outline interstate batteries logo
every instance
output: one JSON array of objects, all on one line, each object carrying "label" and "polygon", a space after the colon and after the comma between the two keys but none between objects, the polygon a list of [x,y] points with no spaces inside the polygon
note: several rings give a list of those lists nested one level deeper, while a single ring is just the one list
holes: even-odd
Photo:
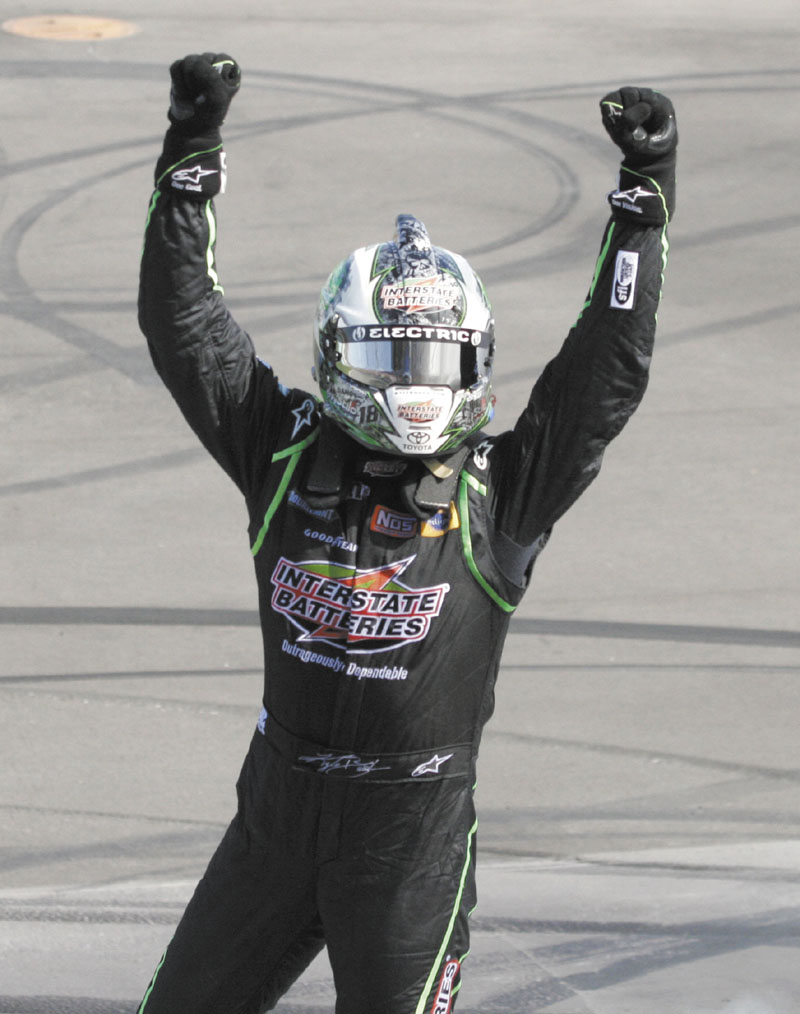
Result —
[{"label": "interstate batteries logo", "polygon": [[445,584],[424,588],[412,588],[397,579],[414,560],[413,556],[389,565],[369,570],[316,561],[293,562],[283,557],[278,561],[271,578],[274,589],[271,605],[274,611],[285,616],[302,632],[297,641],[323,643],[347,649],[351,652],[372,653],[387,651],[424,639],[428,634],[432,620],[439,615],[450,586]]},{"label": "interstate batteries logo", "polygon": [[430,277],[405,279],[384,284],[380,291],[380,301],[384,310],[394,310],[406,313],[427,312],[461,307],[463,300],[463,294],[457,281],[453,278],[436,275]]}]

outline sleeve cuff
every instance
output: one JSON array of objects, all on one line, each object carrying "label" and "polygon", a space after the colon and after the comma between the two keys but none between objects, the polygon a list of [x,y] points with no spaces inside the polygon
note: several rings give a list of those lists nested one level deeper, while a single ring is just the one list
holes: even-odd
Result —
[{"label": "sleeve cuff", "polygon": [[675,205],[675,172],[676,158],[674,153],[644,165],[630,166],[625,161],[621,164],[617,188],[607,196],[614,216],[639,222],[646,225],[666,225],[673,217]]},{"label": "sleeve cuff", "polygon": [[203,137],[187,138],[170,128],[166,134],[163,151],[157,163],[155,173],[155,184],[159,190],[203,202],[226,191],[226,157],[219,131],[212,131]]}]

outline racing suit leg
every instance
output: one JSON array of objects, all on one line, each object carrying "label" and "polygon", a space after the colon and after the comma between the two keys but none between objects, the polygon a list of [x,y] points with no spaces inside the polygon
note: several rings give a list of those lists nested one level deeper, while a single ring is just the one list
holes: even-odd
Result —
[{"label": "racing suit leg", "polygon": [[270,1009],[324,946],[316,901],[314,841],[318,816],[313,793],[318,780],[285,769],[277,757],[272,764],[263,764],[262,749],[249,752],[238,785],[240,806],[194,894],[143,998],[138,1014],[259,1014]]},{"label": "racing suit leg", "polygon": [[475,906],[475,823],[471,777],[416,783],[349,783],[336,857],[319,866],[319,905],[337,992],[336,1014],[451,1014],[460,984],[460,968],[469,946],[468,914]]}]

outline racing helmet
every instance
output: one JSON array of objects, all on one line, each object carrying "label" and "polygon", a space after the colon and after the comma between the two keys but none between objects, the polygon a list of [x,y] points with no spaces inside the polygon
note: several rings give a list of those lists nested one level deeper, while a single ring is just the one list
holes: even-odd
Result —
[{"label": "racing helmet", "polygon": [[321,391],[324,413],[363,446],[396,455],[421,457],[446,454],[461,445],[468,435],[486,425],[493,415],[491,376],[494,351],[494,324],[491,307],[480,280],[462,256],[432,245],[424,224],[412,215],[402,213],[396,219],[397,240],[358,249],[333,270],[322,290],[314,327],[315,376]]}]

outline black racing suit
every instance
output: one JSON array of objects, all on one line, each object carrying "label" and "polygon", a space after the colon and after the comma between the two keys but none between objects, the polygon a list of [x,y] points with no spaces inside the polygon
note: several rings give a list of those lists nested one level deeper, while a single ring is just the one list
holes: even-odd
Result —
[{"label": "black racing suit", "polygon": [[[646,385],[666,251],[667,203],[655,179],[647,179],[648,196],[616,193],[587,301],[558,355],[546,366],[513,430],[484,438],[460,457],[451,506],[422,518],[405,492],[426,469],[417,461],[376,454],[332,432],[313,394],[283,387],[226,308],[213,266],[214,204],[157,190],[148,217],[141,275],[140,320],[157,370],[197,435],[245,495],[258,589],[265,664],[263,708],[238,784],[239,808],[147,990],[143,1014],[253,1014],[270,1008],[325,944],[336,980],[337,1014],[445,1014],[452,1009],[468,944],[467,916],[474,905],[475,819],[472,796],[480,734],[493,709],[495,679],[508,622],[529,581],[533,563],[555,523],[597,474],[605,446],[618,433],[641,399]],[[323,455],[344,454],[340,489],[320,498],[313,480]]]}]

